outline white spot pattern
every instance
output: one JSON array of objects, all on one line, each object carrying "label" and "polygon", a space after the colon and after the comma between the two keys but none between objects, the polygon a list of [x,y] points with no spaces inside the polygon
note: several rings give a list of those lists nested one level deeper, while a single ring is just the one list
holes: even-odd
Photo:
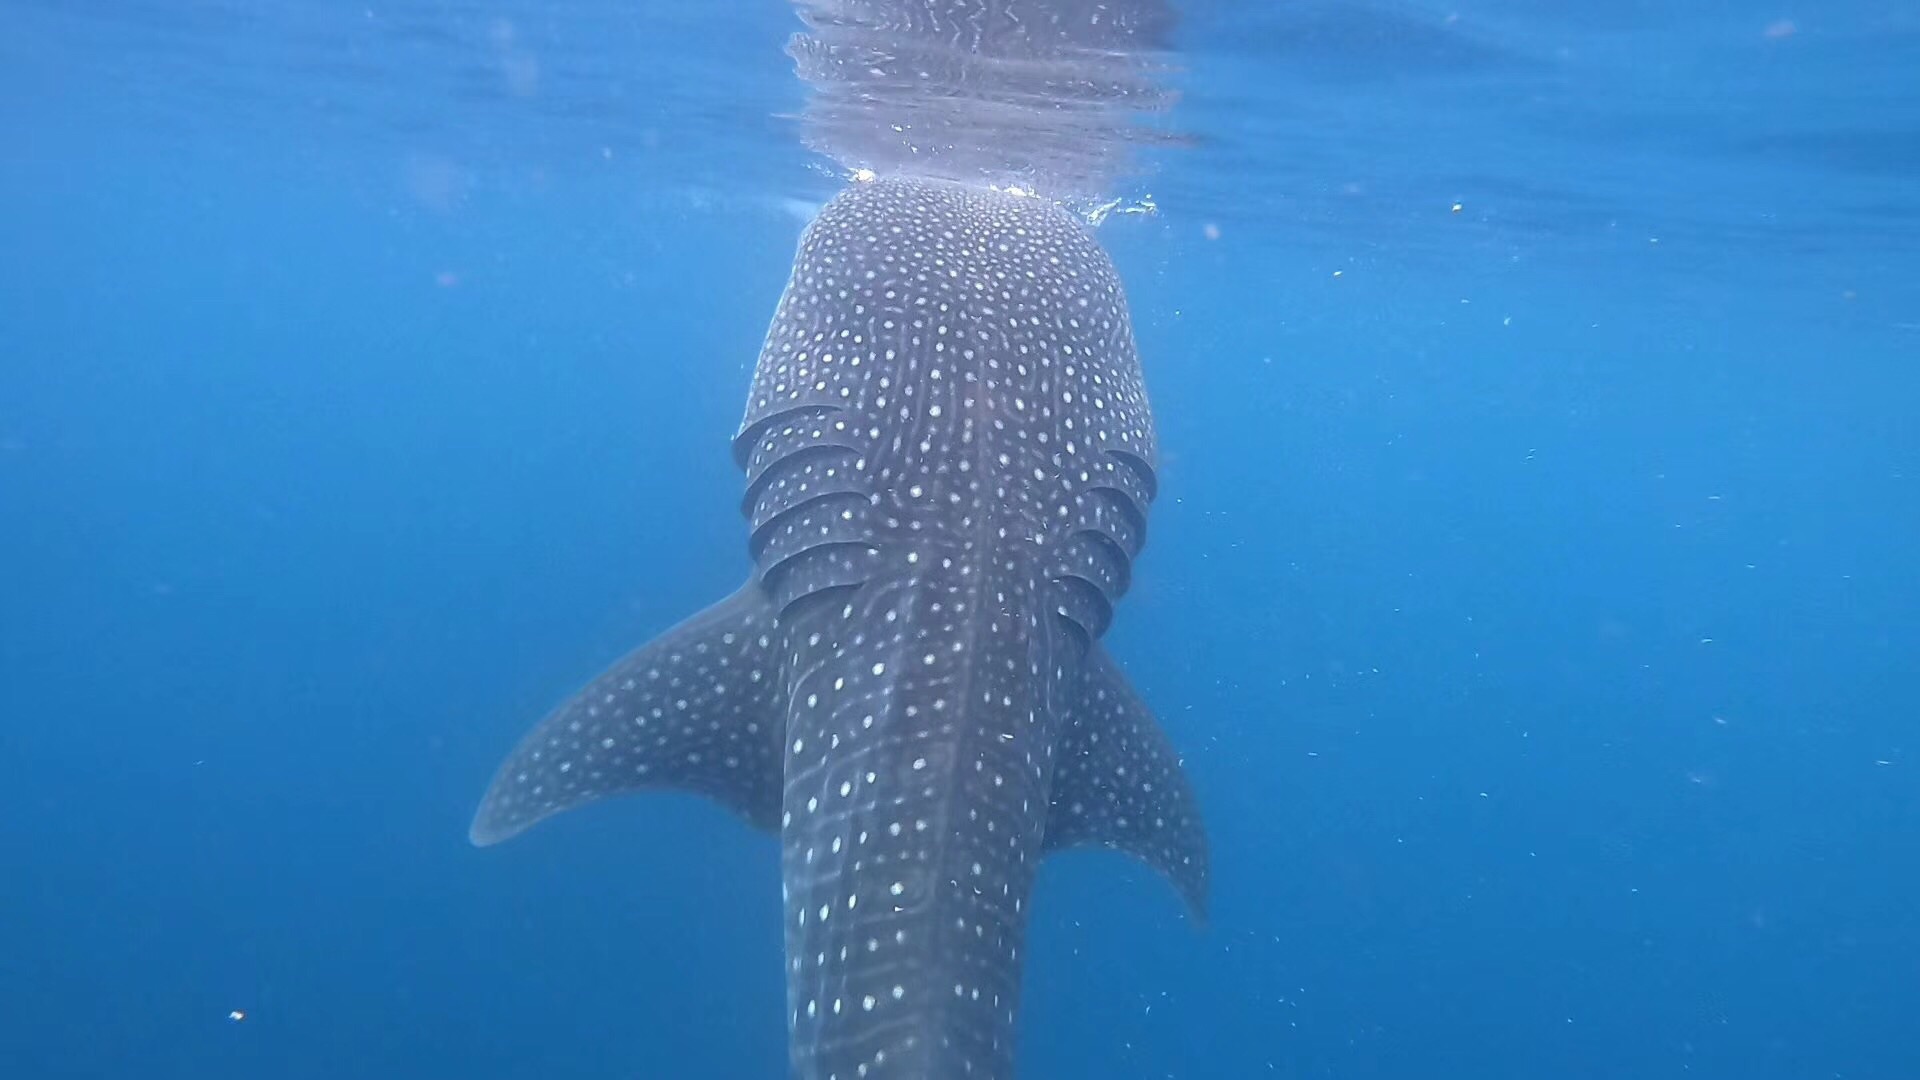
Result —
[{"label": "white spot pattern", "polygon": [[1044,202],[926,181],[875,180],[841,193],[809,228],[763,350],[736,449],[747,475],[752,554],[782,620],[788,688],[783,843],[794,1073],[802,1078],[1009,1076],[1028,895],[1045,840],[1058,734],[1079,690],[1086,648],[1105,628],[1141,543],[1153,486],[1154,436],[1119,282],[1108,260],[1077,220]]}]

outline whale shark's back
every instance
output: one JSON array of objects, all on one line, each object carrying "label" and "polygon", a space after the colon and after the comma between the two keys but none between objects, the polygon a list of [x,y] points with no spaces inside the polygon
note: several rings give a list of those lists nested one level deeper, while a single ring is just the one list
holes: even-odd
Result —
[{"label": "whale shark's back", "polygon": [[753,525],[751,552],[778,611],[824,590],[913,573],[905,559],[944,545],[953,559],[1033,562],[1053,609],[1086,639],[1105,632],[1113,601],[1126,589],[1154,490],[1155,436],[1121,285],[1110,261],[1079,220],[1044,200],[917,178],[854,184],[829,203],[805,236],[766,340],[735,448],[748,479],[746,510]]}]

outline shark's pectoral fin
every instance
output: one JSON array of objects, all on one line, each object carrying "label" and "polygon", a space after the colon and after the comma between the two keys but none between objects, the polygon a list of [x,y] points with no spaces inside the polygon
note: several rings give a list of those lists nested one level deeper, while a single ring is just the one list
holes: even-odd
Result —
[{"label": "shark's pectoral fin", "polygon": [[1046,835],[1047,851],[1085,844],[1108,846],[1135,856],[1164,875],[1179,890],[1196,916],[1205,918],[1208,887],[1208,856],[1204,826],[1179,758],[1152,715],[1105,650],[1096,644],[1089,652],[1083,685],[1058,749]]},{"label": "shark's pectoral fin", "polygon": [[486,845],[510,838],[550,815],[605,797],[645,788],[673,788],[708,795],[756,825],[772,829],[779,815],[782,735],[779,704],[779,652],[772,638],[774,614],[762,590],[752,583],[626,656],[556,709],[525,738],[501,766],[476,815],[469,834],[475,844]]}]

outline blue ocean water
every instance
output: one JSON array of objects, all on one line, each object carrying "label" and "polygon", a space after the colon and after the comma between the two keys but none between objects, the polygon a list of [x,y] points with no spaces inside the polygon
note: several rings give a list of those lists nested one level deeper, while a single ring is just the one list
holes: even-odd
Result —
[{"label": "blue ocean water", "polygon": [[[1126,275],[1166,456],[1151,541],[1109,640],[1185,755],[1209,822],[1216,879],[1211,925],[1197,930],[1152,873],[1110,853],[1065,854],[1040,876],[1022,1016],[1022,1075],[1040,1078],[1909,1078],[1920,1075],[1920,758],[1920,557],[1920,7],[1846,0],[1796,10],[1738,0],[1615,4],[1323,2],[1187,5],[1179,34],[1184,148],[1160,152],[1100,234]],[[689,796],[653,795],[579,810],[497,850],[469,847],[466,822],[498,758],[545,709],[624,650],[734,587],[747,568],[729,438],[803,219],[841,180],[794,138],[785,4],[64,2],[15,0],[0,45],[0,723],[0,1073],[10,1077],[778,1077],[784,1061],[775,844]]]}]

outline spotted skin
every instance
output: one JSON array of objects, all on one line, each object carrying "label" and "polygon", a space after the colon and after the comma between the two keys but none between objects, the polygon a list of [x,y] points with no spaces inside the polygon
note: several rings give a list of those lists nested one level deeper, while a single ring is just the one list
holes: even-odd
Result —
[{"label": "spotted skin", "polygon": [[1045,852],[1080,843],[1118,847],[1157,868],[1202,910],[1207,877],[1204,835],[1176,755],[1098,642],[1128,584],[1155,489],[1153,430],[1120,283],[1106,255],[1076,218],[1043,201],[929,180],[856,183],[827,205],[806,233],[763,349],[734,451],[745,472],[752,578],[739,594],[621,662],[537,728],[503,767],[473,829],[484,843],[597,796],[660,783],[702,791],[780,833],[792,1075],[802,1080],[1011,1078],[1020,978],[1033,877]]}]

